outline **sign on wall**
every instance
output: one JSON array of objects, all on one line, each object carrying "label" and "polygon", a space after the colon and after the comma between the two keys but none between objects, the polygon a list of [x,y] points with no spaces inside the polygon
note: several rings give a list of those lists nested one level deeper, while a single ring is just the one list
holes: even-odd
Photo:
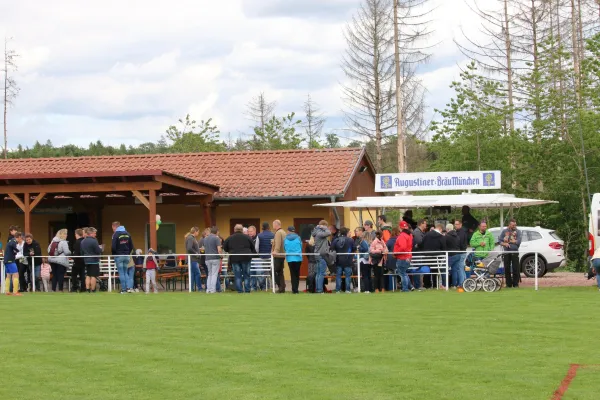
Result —
[{"label": "sign on wall", "polygon": [[407,173],[377,174],[375,192],[395,192],[436,191],[488,189],[501,189],[501,171],[463,171],[461,172],[439,172]]}]

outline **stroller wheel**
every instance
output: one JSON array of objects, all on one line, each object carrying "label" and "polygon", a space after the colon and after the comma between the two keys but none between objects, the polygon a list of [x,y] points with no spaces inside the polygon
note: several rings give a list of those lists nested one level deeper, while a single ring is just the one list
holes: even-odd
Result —
[{"label": "stroller wheel", "polygon": [[496,291],[497,286],[497,282],[494,279],[488,278],[483,281],[482,285],[485,292],[492,292]]},{"label": "stroller wheel", "polygon": [[476,290],[479,291],[483,289],[483,281],[480,279],[476,279]]},{"label": "stroller wheel", "polygon": [[474,292],[476,289],[477,291],[477,283],[475,279],[469,278],[463,282],[463,288],[465,291],[466,292]]},{"label": "stroller wheel", "polygon": [[493,278],[496,282],[497,284],[496,291],[500,291],[502,288],[502,282],[501,280],[497,278]]}]

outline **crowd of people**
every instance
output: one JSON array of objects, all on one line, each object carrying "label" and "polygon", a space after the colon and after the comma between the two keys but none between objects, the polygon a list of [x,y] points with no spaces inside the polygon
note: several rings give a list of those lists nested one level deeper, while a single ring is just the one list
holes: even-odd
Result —
[{"label": "crowd of people", "polygon": [[[300,271],[303,258],[307,257],[308,271],[306,279],[306,292],[326,293],[329,278],[335,277],[335,291],[350,293],[354,291],[382,293],[388,290],[386,276],[400,279],[402,293],[440,285],[431,274],[409,274],[413,254],[421,252],[431,255],[447,255],[450,274],[449,283],[443,275],[442,286],[460,287],[471,272],[466,263],[466,249],[472,246],[474,259],[484,259],[499,241],[488,231],[486,221],[479,222],[471,215],[468,207],[463,207],[463,216],[452,224],[429,226],[427,220],[413,221],[411,212],[407,211],[397,227],[391,227],[385,214],[378,216],[376,224],[369,220],[352,231],[346,227],[338,228],[324,220],[310,229],[310,238],[303,242],[293,226],[284,229],[279,220],[263,224],[261,232],[254,226],[235,225],[233,234],[226,239],[221,238],[217,226],[202,231],[195,226],[184,236],[185,251],[189,255],[191,290],[215,293],[222,290],[219,278],[223,265],[223,255],[228,254],[228,263],[233,273],[235,290],[240,293],[265,290],[267,275],[251,273],[252,259],[273,260],[274,282],[279,293],[286,292],[285,266],[289,267],[292,293],[300,293]],[[100,273],[100,261],[104,248],[96,238],[97,230],[91,227],[74,230],[75,240],[72,250],[67,240],[68,233],[66,229],[59,230],[47,248],[48,257],[42,257],[41,246],[30,233],[22,234],[17,226],[11,226],[4,254],[7,294],[19,295],[32,289],[33,279],[39,280],[43,291],[63,292],[65,273],[72,262],[71,280],[73,292],[96,292]],[[157,273],[161,263],[155,250],[136,250],[131,236],[119,222],[114,222],[111,251],[118,273],[121,293],[158,292]],[[507,251],[504,257],[507,287],[519,287],[520,271],[518,253],[522,235],[512,219],[501,233],[499,242]],[[361,286],[356,278],[359,273]]]}]

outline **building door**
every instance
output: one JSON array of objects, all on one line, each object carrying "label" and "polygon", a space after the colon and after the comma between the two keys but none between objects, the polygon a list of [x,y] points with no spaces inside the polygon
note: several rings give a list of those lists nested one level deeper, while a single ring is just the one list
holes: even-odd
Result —
[{"label": "building door", "polygon": [[[324,218],[294,218],[294,226],[296,230],[302,241],[303,246],[301,247],[305,253],[306,243],[311,238],[312,228],[317,225]],[[306,257],[303,257],[300,273],[301,276],[308,276],[308,261]]]},{"label": "building door", "polygon": [[[157,249],[155,249],[159,255],[162,254],[169,254],[169,252],[176,253],[176,245],[177,241],[176,234],[176,224],[170,223],[162,223],[157,233]],[[146,248],[148,248],[150,241],[149,232],[149,224],[146,224]],[[184,239],[182,236],[181,241],[183,244]],[[155,229],[154,225],[151,229]],[[183,250],[182,253],[186,253]]]},{"label": "building door", "polygon": [[89,214],[85,213],[67,213],[63,221],[50,221],[48,235],[49,233],[49,243],[53,239],[58,231],[62,229],[67,229],[68,233],[67,240],[71,249],[73,248],[75,241],[75,230],[81,228],[90,226],[90,221]]}]

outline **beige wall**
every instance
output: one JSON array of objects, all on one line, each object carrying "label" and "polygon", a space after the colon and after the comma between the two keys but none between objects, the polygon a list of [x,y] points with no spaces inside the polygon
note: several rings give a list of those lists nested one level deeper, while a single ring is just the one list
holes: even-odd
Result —
[{"label": "beige wall", "polygon": [[[357,227],[362,226],[360,222],[360,211],[346,208],[344,210],[344,226],[348,227],[349,229],[353,230]],[[376,219],[379,211],[375,209],[366,209],[362,211],[362,218],[363,222],[367,220],[371,220],[375,224],[377,223]]]},{"label": "beige wall", "polygon": [[327,219],[329,209],[321,207],[313,207],[313,204],[318,204],[318,201],[281,201],[276,202],[246,202],[232,203],[226,206],[221,205],[217,207],[217,225],[220,229],[223,237],[230,236],[230,219],[259,219],[261,224],[264,222],[272,223],[275,219],[281,220],[284,229],[294,224],[294,218],[304,218]]},{"label": "beige wall", "polygon": [[[328,219],[328,208],[312,207],[319,201],[278,201],[276,202],[234,202],[229,205],[216,207],[216,221],[223,237],[229,236],[231,219],[240,218],[258,218],[261,223],[266,221],[270,223],[276,219],[280,219],[284,228],[294,224],[294,218],[305,218]],[[148,219],[148,211],[143,205],[132,205],[130,206],[108,206],[103,209],[102,243],[110,244],[112,235],[111,222],[118,220],[123,224],[131,235],[136,248],[145,248],[145,229]],[[157,211],[164,223],[172,223],[176,225],[176,252],[184,253],[184,236],[193,225],[204,229],[204,217],[202,207],[179,205],[167,205],[157,204]],[[40,243],[44,252],[49,242],[49,222],[54,221],[65,221],[65,215],[56,214],[52,215],[38,214],[32,214],[32,232],[34,236]],[[8,226],[15,224],[23,227],[24,221],[24,214],[17,214],[15,209],[2,208],[0,212],[0,230],[2,234],[2,242],[4,243],[8,234]]]},{"label": "beige wall", "polygon": [[[32,234],[34,237],[40,244],[44,253],[49,243],[49,223],[52,221],[65,221],[65,215],[37,214],[33,214],[31,219],[32,227]],[[10,225],[19,225],[23,230],[24,224],[24,215],[16,212],[16,208],[2,208],[0,211],[0,231],[2,234],[0,240],[5,247],[6,243],[6,239],[8,235],[8,229]]]}]

